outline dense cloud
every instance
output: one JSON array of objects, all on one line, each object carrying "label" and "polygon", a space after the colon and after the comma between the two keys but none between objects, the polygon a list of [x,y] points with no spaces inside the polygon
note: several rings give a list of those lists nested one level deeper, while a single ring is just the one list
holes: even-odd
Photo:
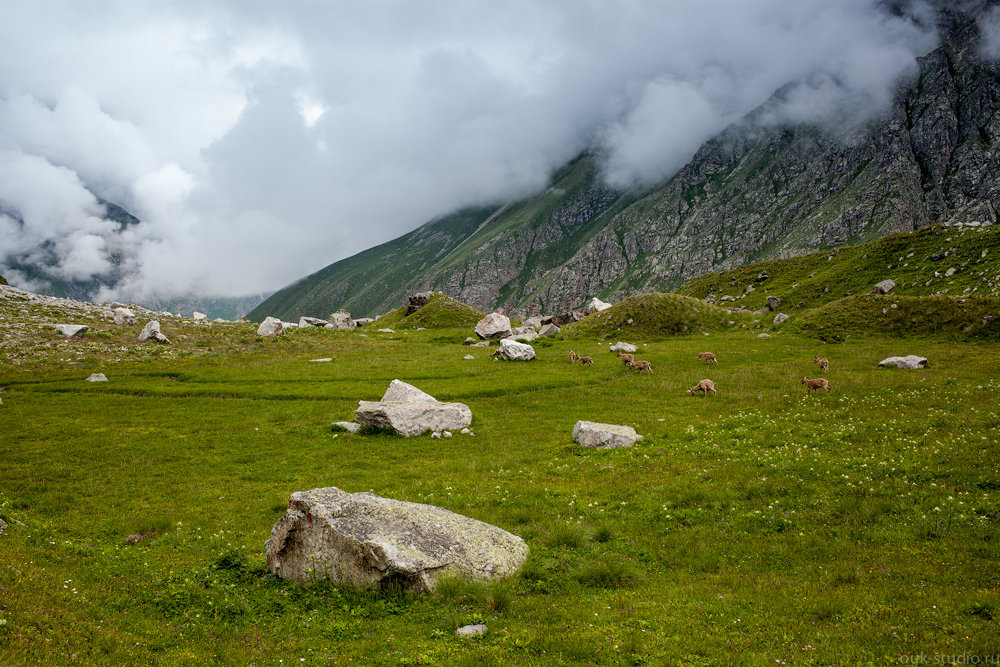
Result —
[{"label": "dense cloud", "polygon": [[[933,48],[937,36],[911,18],[927,11],[921,2],[911,2],[906,15],[892,16],[874,0],[728,0],[530,1],[329,2],[241,0],[220,3],[41,0],[7,6],[0,32],[0,273],[9,255],[30,261],[55,257],[61,278],[82,278],[107,271],[107,251],[120,248],[127,280],[119,292],[132,298],[188,292],[236,295],[273,290],[334,260],[384,241],[465,204],[497,202],[542,188],[551,171],[588,147],[602,150],[609,182],[621,187],[665,179],[686,162],[701,143],[791,83],[775,121],[837,123],[862,121],[884,107],[900,77],[914,69],[914,57]],[[144,221],[122,232],[104,217],[96,196],[119,203]]]}]

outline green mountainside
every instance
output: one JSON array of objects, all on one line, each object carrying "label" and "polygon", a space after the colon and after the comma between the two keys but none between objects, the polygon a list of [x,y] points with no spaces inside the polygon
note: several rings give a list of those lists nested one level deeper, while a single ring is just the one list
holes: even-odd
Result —
[{"label": "green mountainside", "polygon": [[[779,123],[781,103],[795,88],[787,85],[761,107],[702,146],[691,161],[666,183],[641,191],[617,192],[603,183],[598,157],[585,153],[555,174],[544,193],[499,207],[460,213],[434,221],[403,237],[334,264],[278,292],[252,312],[250,317],[319,315],[344,307],[357,316],[372,316],[400,305],[408,293],[427,290],[442,291],[482,311],[501,306],[516,314],[559,312],[576,306],[592,296],[615,302],[637,293],[670,291],[696,276],[757,261],[785,258],[862,242],[939,223],[995,222],[1000,196],[1000,71],[996,62],[981,57],[981,39],[975,18],[956,16],[942,46],[916,62],[917,75],[903,83],[890,109],[867,127],[848,132]],[[442,235],[442,226],[459,228]]]}]

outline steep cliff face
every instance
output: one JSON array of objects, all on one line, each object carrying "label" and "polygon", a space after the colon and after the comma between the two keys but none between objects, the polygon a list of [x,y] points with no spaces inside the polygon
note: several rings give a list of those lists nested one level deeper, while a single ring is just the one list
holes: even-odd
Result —
[{"label": "steep cliff face", "polygon": [[[704,145],[684,168],[663,185],[643,191],[617,192],[603,184],[596,158],[583,155],[554,176],[550,189],[534,198],[509,204],[489,216],[484,210],[459,236],[442,243],[433,261],[394,261],[392,243],[340,262],[283,291],[280,303],[267,301],[255,313],[295,317],[308,305],[315,313],[358,302],[356,290],[377,291],[382,298],[365,300],[366,314],[399,305],[407,292],[434,288],[483,310],[499,306],[523,313],[564,311],[595,295],[613,301],[638,292],[671,290],[693,276],[761,260],[789,257],[824,248],[856,243],[938,222],[996,222],[1000,192],[1000,66],[982,55],[977,24],[969,15],[941,13],[947,37],[942,46],[917,61],[912,78],[904,82],[892,104],[876,121],[850,131],[778,123],[782,99],[792,88],[782,89],[766,104]],[[341,301],[302,298],[304,294],[317,294],[320,281],[326,281],[325,293]],[[354,279],[361,259],[368,268],[363,286]]]}]

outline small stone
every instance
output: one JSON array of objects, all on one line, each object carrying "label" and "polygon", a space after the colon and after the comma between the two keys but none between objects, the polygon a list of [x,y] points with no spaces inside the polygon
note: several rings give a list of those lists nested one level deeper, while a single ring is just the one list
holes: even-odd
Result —
[{"label": "small stone", "polygon": [[395,331],[391,329],[387,328],[382,328],[384,329],[378,329],[377,331],[381,333],[391,333],[389,334],[395,333]]},{"label": "small stone", "polygon": [[765,333],[760,333],[762,334],[758,334],[757,338],[762,339],[769,338],[770,336],[769,334]]},{"label": "small stone", "polygon": [[203,313],[194,310],[193,315],[193,319],[197,321],[198,320],[202,320],[206,319],[206,315]]},{"label": "small stone", "polygon": [[83,338],[89,329],[89,327],[85,325],[78,325],[58,324],[54,327],[67,338]]},{"label": "small stone", "polygon": [[467,428],[462,428],[460,432],[461,434],[465,434],[466,435],[472,432]]},{"label": "small stone", "polygon": [[475,637],[482,636],[486,631],[488,627],[484,624],[471,624],[458,628],[455,632],[456,636],[465,637]]},{"label": "small stone", "polygon": [[84,380],[90,382],[106,382],[109,380],[104,373],[94,373]]},{"label": "small stone", "polygon": [[353,434],[358,432],[361,427],[358,423],[343,421],[339,421],[335,424],[345,429],[349,433]]},{"label": "small stone", "polygon": [[447,430],[442,432],[442,436],[446,438],[454,437],[453,436],[453,435],[449,430],[448,432]]},{"label": "small stone", "polygon": [[887,279],[880,282],[873,286],[872,291],[873,294],[887,294],[891,292],[897,284],[892,279]]},{"label": "small stone", "polygon": [[465,360],[473,360],[476,358],[472,355],[466,355],[462,358]]},{"label": "small stone", "polygon": [[609,351],[614,352],[633,353],[638,350],[637,346],[629,343],[619,341],[610,347]]},{"label": "small stone", "polygon": [[788,319],[789,315],[782,313],[778,313],[773,320],[773,324],[777,325],[781,324]]},{"label": "small stone", "polygon": [[318,362],[316,363],[331,362],[332,358],[319,358],[315,359],[311,359],[310,362]]},{"label": "small stone", "polygon": [[439,432],[432,432],[431,434],[431,438],[433,438],[437,439],[441,438],[441,433]]},{"label": "small stone", "polygon": [[614,448],[629,446],[644,438],[637,434],[634,428],[622,425],[606,424],[580,420],[576,423],[573,430],[573,440],[584,447],[598,449]]}]

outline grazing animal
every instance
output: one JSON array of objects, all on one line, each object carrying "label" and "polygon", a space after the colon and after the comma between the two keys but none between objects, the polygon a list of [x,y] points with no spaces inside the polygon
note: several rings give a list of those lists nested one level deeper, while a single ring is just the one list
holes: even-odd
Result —
[{"label": "grazing animal", "polygon": [[716,390],[714,386],[714,382],[708,379],[703,379],[694,387],[688,390],[693,397],[699,391],[703,392],[703,398],[705,398],[710,391],[714,394],[717,394]]},{"label": "grazing animal", "polygon": [[623,353],[619,352],[619,357],[623,363],[626,367],[635,362],[635,356],[632,354]]},{"label": "grazing animal", "polygon": [[571,349],[569,352],[569,357],[571,364],[575,364],[580,358],[575,351]]},{"label": "grazing animal", "polygon": [[581,364],[584,365],[594,365],[593,359],[591,357],[587,356],[579,356],[578,358]]},{"label": "grazing animal", "polygon": [[651,363],[647,361],[635,361],[629,364],[629,368],[640,371],[640,372],[645,371],[652,374],[652,370]]},{"label": "grazing animal", "polygon": [[828,370],[829,364],[828,359],[824,358],[819,358],[814,358],[814,363],[818,364],[818,365],[824,373]]},{"label": "grazing animal", "polygon": [[491,359],[500,359],[501,357],[501,348],[499,348],[491,354]]},{"label": "grazing animal", "polygon": [[821,388],[826,390],[828,394],[830,391],[828,380],[822,378],[814,379],[809,379],[803,376],[801,383],[807,385],[807,393]]},{"label": "grazing animal", "polygon": [[715,354],[710,352],[701,352],[703,353],[698,353],[698,357],[705,363],[713,362],[717,364],[717,359]]}]

